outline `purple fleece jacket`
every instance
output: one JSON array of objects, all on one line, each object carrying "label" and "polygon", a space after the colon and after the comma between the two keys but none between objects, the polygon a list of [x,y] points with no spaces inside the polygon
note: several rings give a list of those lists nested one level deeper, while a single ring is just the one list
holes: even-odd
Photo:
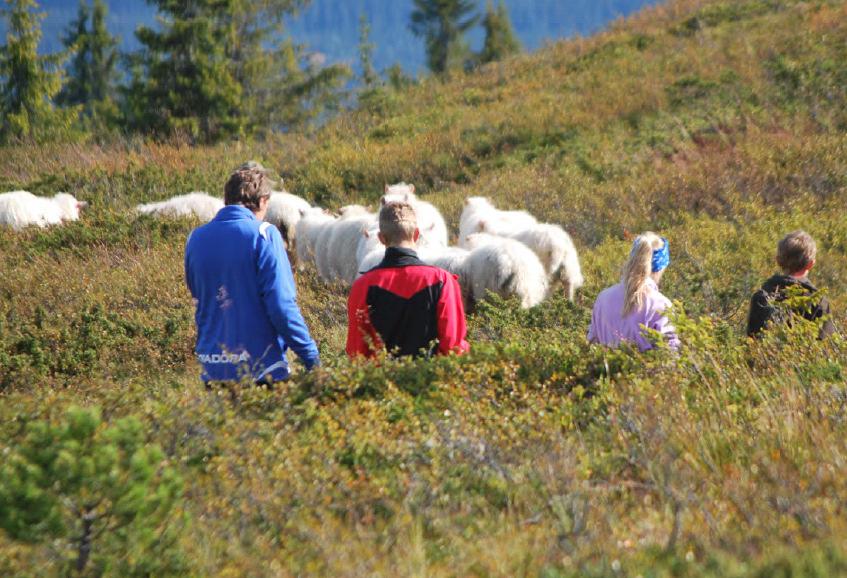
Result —
[{"label": "purple fleece jacket", "polygon": [[593,308],[592,319],[588,333],[588,341],[612,347],[616,347],[623,341],[633,341],[641,351],[652,349],[653,345],[647,337],[643,327],[658,331],[663,335],[672,349],[677,349],[680,344],[676,331],[664,312],[671,307],[671,302],[659,292],[657,285],[652,279],[647,279],[648,289],[641,309],[632,312],[624,318],[622,315],[625,293],[624,283],[619,283],[602,291],[598,296]]}]

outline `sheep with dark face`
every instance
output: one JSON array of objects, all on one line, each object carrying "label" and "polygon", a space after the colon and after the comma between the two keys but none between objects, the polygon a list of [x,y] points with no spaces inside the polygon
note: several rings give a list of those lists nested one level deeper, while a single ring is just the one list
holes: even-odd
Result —
[{"label": "sheep with dark face", "polygon": [[0,225],[5,225],[17,230],[33,225],[40,227],[45,227],[79,219],[81,211],[88,203],[78,201],[74,196],[66,193],[59,193],[52,197],[40,197],[26,191],[14,191],[0,194]]}]

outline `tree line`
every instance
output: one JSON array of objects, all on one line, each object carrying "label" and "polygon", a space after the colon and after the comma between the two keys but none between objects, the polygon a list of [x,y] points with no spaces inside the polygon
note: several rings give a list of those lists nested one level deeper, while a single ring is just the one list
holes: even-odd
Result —
[{"label": "tree line", "polygon": [[[4,0],[1,15],[7,27],[6,41],[0,48],[0,141],[7,143],[24,140],[42,141],[83,135],[140,134],[158,137],[182,136],[193,142],[215,142],[223,139],[262,136],[270,132],[292,130],[333,113],[347,101],[352,72],[348,65],[326,65],[284,35],[284,19],[307,5],[310,0],[146,0],[158,10],[158,27],[140,26],[135,33],[141,48],[131,53],[120,53],[118,40],[106,29],[107,6],[104,0],[80,0],[79,11],[62,39],[65,49],[57,54],[39,55],[42,19],[37,0]],[[502,0],[496,6],[489,0],[482,15],[473,0],[415,0],[409,29],[425,42],[429,67],[434,74],[442,75],[497,60],[520,50]],[[362,15],[361,25],[359,93],[368,94],[409,81],[397,66],[385,72],[389,82],[373,69],[367,17]],[[471,53],[464,35],[480,21],[485,31],[485,43],[480,53]]]}]

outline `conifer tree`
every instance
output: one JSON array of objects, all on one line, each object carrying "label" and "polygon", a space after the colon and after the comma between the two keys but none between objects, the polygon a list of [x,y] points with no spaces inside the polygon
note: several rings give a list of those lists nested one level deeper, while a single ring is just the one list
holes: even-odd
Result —
[{"label": "conifer tree", "polygon": [[308,0],[230,0],[232,17],[227,51],[235,71],[234,75],[243,90],[242,105],[246,113],[249,132],[259,134],[277,130],[285,130],[308,122],[338,107],[342,97],[341,88],[351,73],[349,67],[342,65],[325,66],[320,55],[306,53],[303,47],[285,37],[285,18],[308,4]]},{"label": "conifer tree", "polygon": [[93,0],[93,5],[89,5],[88,0],[80,0],[77,19],[72,24],[64,41],[66,48],[74,53],[68,73],[69,79],[57,100],[60,104],[73,105],[82,105],[84,115],[91,119],[104,116],[114,117],[115,113],[114,99],[115,94],[117,51],[118,42],[108,31],[106,25],[107,8],[103,0]]},{"label": "conifer tree", "polygon": [[33,545],[46,544],[72,564],[61,575],[87,576],[103,574],[103,561],[121,560],[109,575],[138,576],[185,576],[186,567],[177,540],[181,525],[178,510],[183,499],[184,482],[159,447],[146,442],[142,423],[134,417],[126,417],[109,424],[103,421],[99,409],[71,407],[60,420],[33,420],[27,424],[23,438],[13,445],[2,448],[4,457],[0,466],[0,529],[12,540]]},{"label": "conifer tree", "polygon": [[130,61],[134,81],[125,90],[124,110],[130,127],[162,134],[184,132],[202,140],[215,140],[233,135],[258,133],[297,125],[317,116],[338,103],[337,90],[349,73],[345,66],[324,67],[310,65],[301,48],[282,37],[285,17],[306,4],[305,0],[147,0],[157,6],[167,23],[159,32],[144,27],[137,34],[145,49]]},{"label": "conifer tree", "polygon": [[478,60],[482,64],[499,60],[516,53],[521,50],[520,44],[514,33],[505,3],[501,0],[496,9],[490,0],[487,4],[485,15],[482,22],[485,34],[484,44]]},{"label": "conifer tree", "polygon": [[377,84],[379,77],[373,66],[373,57],[374,45],[370,39],[370,25],[366,14],[362,13],[360,18],[359,55],[361,72],[361,81],[362,87],[366,90],[371,89]]},{"label": "conifer tree", "polygon": [[59,110],[53,101],[62,86],[61,60],[57,55],[43,56],[38,55],[38,47],[41,37],[41,21],[44,15],[35,11],[38,7],[36,0],[5,0],[5,6],[0,13],[7,23],[6,45],[0,47],[0,139],[5,141],[16,138],[42,140],[68,134],[77,110]]},{"label": "conifer tree", "polygon": [[417,36],[425,39],[428,65],[431,71],[437,74],[443,74],[456,67],[464,65],[469,51],[464,35],[476,23],[478,18],[474,13],[475,5],[472,0],[413,0],[414,8],[411,17],[410,29]]},{"label": "conifer tree", "polygon": [[160,135],[181,134],[200,141],[210,141],[241,134],[244,122],[240,107],[241,87],[233,75],[226,51],[224,24],[231,15],[229,0],[150,0],[164,17],[160,31],[145,26],[138,29],[135,35],[144,47],[132,64],[135,75],[125,94],[125,117],[130,128],[144,132],[152,132]]}]

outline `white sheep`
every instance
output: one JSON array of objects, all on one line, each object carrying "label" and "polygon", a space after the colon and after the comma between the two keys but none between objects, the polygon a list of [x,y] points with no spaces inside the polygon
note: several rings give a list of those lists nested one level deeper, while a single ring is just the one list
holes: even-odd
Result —
[{"label": "white sheep", "polygon": [[296,227],[302,216],[312,207],[306,200],[285,191],[273,191],[268,202],[265,221],[274,224],[281,232],[285,241],[289,248],[296,246]]},{"label": "white sheep", "polygon": [[175,218],[190,217],[195,217],[205,221],[213,219],[221,208],[225,207],[222,199],[211,196],[204,192],[192,192],[187,194],[176,196],[164,201],[138,205],[135,210],[139,213],[160,217],[171,217]]},{"label": "white sheep", "polygon": [[321,208],[316,207],[312,207],[302,212],[301,217],[297,224],[297,239],[296,246],[297,266],[301,271],[307,263],[316,261],[316,247],[318,240],[331,223],[335,222],[337,218]]},{"label": "white sheep", "polygon": [[515,296],[519,297],[522,308],[529,308],[539,304],[546,298],[548,290],[548,280],[543,266],[537,256],[524,244],[514,240],[480,233],[469,235],[465,240],[471,250],[462,266],[471,304],[485,297],[486,291],[491,291],[504,298]]},{"label": "white sheep", "polygon": [[380,251],[384,254],[384,246],[378,237],[379,231],[379,225],[377,221],[373,221],[367,229],[363,230],[360,237],[357,242],[356,257],[360,272],[362,269],[361,264],[366,257],[375,251]]},{"label": "white sheep", "polygon": [[327,225],[318,237],[315,246],[315,255],[318,272],[322,279],[329,282],[339,280],[349,284],[353,282],[358,272],[359,264],[357,257],[357,252],[359,241],[364,232],[372,228],[376,221],[376,216],[372,214],[355,216],[346,216]]},{"label": "white sheep", "polygon": [[505,227],[491,228],[487,222],[481,223],[483,231],[495,234],[499,236],[516,240],[528,246],[540,260],[551,283],[559,282],[564,286],[568,299],[573,301],[576,292],[584,283],[578,256],[576,249],[571,238],[561,226],[552,224],[537,224],[517,229],[509,229]]},{"label": "white sheep", "polygon": [[460,282],[465,273],[464,267],[470,251],[457,247],[449,247],[429,246],[418,249],[418,256],[424,263],[444,269],[456,275],[460,276]]},{"label": "white sheep", "polygon": [[484,232],[498,235],[502,232],[523,229],[537,224],[537,220],[526,211],[505,211],[497,209],[486,197],[470,197],[465,200],[465,205],[460,217],[459,238],[459,244],[463,247],[469,235]]},{"label": "white sheep", "polygon": [[68,221],[75,221],[79,219],[81,209],[85,207],[87,203],[78,201],[72,195],[65,193],[59,193],[50,198],[37,196],[25,191],[15,191],[0,194],[0,225],[6,225],[18,230],[30,225],[41,227],[58,224]]},{"label": "white sheep", "polygon": [[367,207],[356,204],[352,204],[340,208],[338,212],[340,219],[347,219],[366,216],[375,217],[376,215],[371,212]]},{"label": "white sheep", "polygon": [[414,185],[400,182],[394,185],[386,185],[381,201],[381,205],[397,201],[410,203],[414,208],[420,233],[419,246],[435,245],[448,246],[448,231],[444,218],[435,206],[428,202],[420,200],[415,194],[415,189]]}]

